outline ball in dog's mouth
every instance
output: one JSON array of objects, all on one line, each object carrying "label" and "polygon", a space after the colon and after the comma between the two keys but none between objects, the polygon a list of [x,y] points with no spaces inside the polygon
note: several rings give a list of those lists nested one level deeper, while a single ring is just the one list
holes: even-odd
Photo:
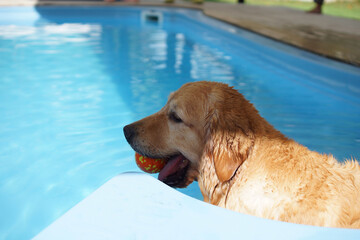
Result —
[{"label": "ball in dog's mouth", "polygon": [[158,177],[159,180],[172,187],[179,188],[185,187],[186,177],[187,171],[189,167],[190,163],[191,162],[187,159],[181,154],[180,154],[169,158],[166,164],[159,174]]}]

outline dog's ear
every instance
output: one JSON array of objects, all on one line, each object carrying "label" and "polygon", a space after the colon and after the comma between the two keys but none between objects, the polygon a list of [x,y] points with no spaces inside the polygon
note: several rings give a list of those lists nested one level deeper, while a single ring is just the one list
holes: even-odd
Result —
[{"label": "dog's ear", "polygon": [[210,113],[207,119],[208,123],[206,127],[207,131],[205,150],[204,153],[206,158],[213,162],[216,174],[221,183],[228,181],[233,177],[237,170],[248,157],[253,145],[254,139],[252,131],[250,129],[250,124],[248,120],[244,118],[240,119],[237,114],[227,113],[215,110]]}]

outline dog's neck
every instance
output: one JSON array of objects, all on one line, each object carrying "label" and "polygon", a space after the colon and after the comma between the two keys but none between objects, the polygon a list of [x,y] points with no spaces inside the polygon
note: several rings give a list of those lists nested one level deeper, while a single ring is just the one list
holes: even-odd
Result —
[{"label": "dog's neck", "polygon": [[216,173],[214,162],[214,159],[212,159],[205,154],[202,157],[199,168],[199,173],[198,182],[205,202],[212,203],[210,204],[226,207],[226,202],[229,191],[230,192],[232,184],[234,179],[241,177],[242,171],[246,170],[246,166],[256,157],[256,153],[252,152],[254,148],[258,151],[262,151],[258,148],[262,146],[261,142],[270,140],[273,141],[280,141],[282,142],[290,140],[270,125],[269,123],[268,126],[261,131],[253,134],[252,144],[249,150],[249,153],[246,160],[240,165],[229,180],[224,182],[220,181]]},{"label": "dog's neck", "polygon": [[209,161],[204,161],[200,167],[200,174],[198,178],[198,183],[201,191],[204,198],[204,201],[210,203],[214,205],[223,206],[225,207],[228,194],[232,187],[233,179],[238,178],[241,173],[242,167],[243,165],[240,166],[234,174],[234,176],[228,181],[224,182],[220,182],[216,174],[215,169],[213,165],[213,162]]},{"label": "dog's neck", "polygon": [[240,174],[241,170],[241,166],[237,169],[233,176],[230,180],[225,182],[221,182],[218,178],[215,170],[214,163],[211,159],[207,158],[203,158],[199,167],[200,171],[199,170],[198,183],[201,191],[205,201],[214,205],[226,206],[226,197],[231,189],[232,183],[233,178],[236,178]]},{"label": "dog's neck", "polygon": [[204,198],[204,201],[215,205],[218,205],[219,202],[223,192],[226,192],[227,188],[226,186],[221,186],[223,185],[219,180],[216,174],[214,164],[210,159],[204,158],[200,165],[200,170],[198,180],[199,186],[201,190],[202,194]]}]

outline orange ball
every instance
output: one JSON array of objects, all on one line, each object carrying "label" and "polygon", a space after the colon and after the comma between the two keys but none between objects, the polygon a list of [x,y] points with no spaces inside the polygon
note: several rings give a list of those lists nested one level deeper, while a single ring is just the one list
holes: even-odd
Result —
[{"label": "orange ball", "polygon": [[156,159],[150,158],[143,156],[136,152],[135,154],[135,158],[137,166],[143,171],[149,173],[156,173],[160,172],[163,167],[165,166],[166,162],[162,159]]}]

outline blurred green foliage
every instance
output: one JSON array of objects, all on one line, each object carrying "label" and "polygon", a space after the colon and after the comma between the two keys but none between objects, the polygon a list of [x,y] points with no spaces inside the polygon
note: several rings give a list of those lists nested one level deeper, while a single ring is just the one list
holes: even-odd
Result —
[{"label": "blurred green foliage", "polygon": [[[326,0],[323,6],[323,13],[327,15],[356,19],[360,20],[360,0],[346,1],[342,1],[332,2],[326,3]],[[255,5],[276,6],[283,6],[302,10],[304,11],[309,10],[316,5],[312,2],[305,2],[294,0],[245,0],[245,4]],[[237,0],[204,0],[207,1],[217,2],[232,3],[237,3]]]}]

